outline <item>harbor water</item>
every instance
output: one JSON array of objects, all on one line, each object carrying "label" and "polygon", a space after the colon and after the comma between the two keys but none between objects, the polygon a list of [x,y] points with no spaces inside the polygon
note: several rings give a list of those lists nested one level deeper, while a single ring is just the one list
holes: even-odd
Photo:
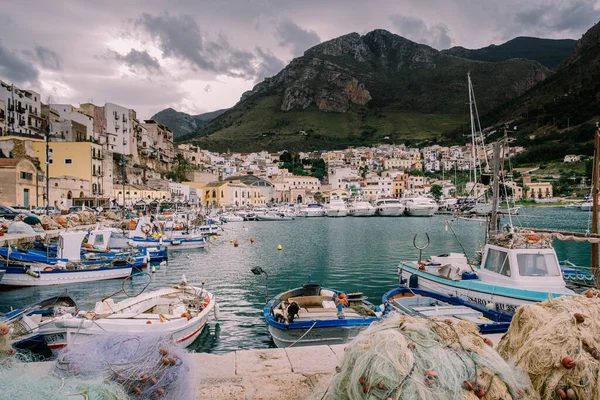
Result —
[{"label": "harbor water", "polygon": [[[451,220],[451,229],[446,227],[450,216],[436,216],[431,218],[386,217],[360,218],[300,218],[290,222],[243,222],[226,224],[218,237],[204,249],[171,252],[167,265],[158,266],[155,273],[136,275],[123,286],[130,295],[140,291],[149,281],[148,290],[178,283],[184,273],[189,284],[199,287],[204,280],[206,288],[214,293],[220,306],[220,318],[218,322],[212,321],[191,349],[197,351],[219,353],[237,350],[273,347],[261,312],[265,301],[265,276],[254,276],[249,269],[260,265],[268,274],[269,297],[305,283],[310,275],[313,282],[348,292],[363,292],[375,304],[381,303],[381,295],[397,285],[397,265],[399,261],[418,259],[418,250],[413,247],[413,236],[418,232],[417,243],[420,247],[426,243],[425,233],[429,234],[430,246],[422,252],[424,256],[466,251],[471,258],[484,242],[485,224],[475,221]],[[66,289],[76,299],[81,309],[93,309],[95,302],[122,289],[122,281],[102,281],[56,287],[35,287],[0,291],[0,312],[7,312],[12,307],[22,307],[59,294]],[[555,208],[521,209],[520,216],[512,218],[513,225],[585,232],[589,222],[589,213],[575,209]],[[560,260],[567,259],[578,265],[590,265],[590,246],[585,244],[554,242]],[[230,240],[238,240],[240,246],[234,247]],[[502,223],[508,223],[508,218],[503,218]],[[114,300],[124,297],[120,293]]]}]

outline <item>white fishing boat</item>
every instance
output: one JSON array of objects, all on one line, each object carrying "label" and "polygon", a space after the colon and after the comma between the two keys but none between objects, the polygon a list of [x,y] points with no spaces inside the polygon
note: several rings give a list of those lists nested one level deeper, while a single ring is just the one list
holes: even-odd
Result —
[{"label": "white fishing boat", "polygon": [[169,337],[184,348],[192,344],[201,333],[207,322],[212,310],[217,318],[218,307],[213,294],[203,288],[188,286],[184,281],[175,287],[156,290],[117,302],[110,298],[104,300],[97,303],[93,311],[81,311],[76,315],[68,314],[39,325],[39,333],[44,339],[50,349],[59,349],[64,347],[84,343],[94,335],[131,333],[136,334],[159,334]]},{"label": "white fishing boat", "polygon": [[348,210],[348,215],[355,217],[363,217],[374,216],[376,212],[376,208],[372,206],[369,202],[360,200],[349,203]]},{"label": "white fishing boat", "polygon": [[404,199],[405,211],[405,215],[410,216],[429,217],[434,215],[438,210],[438,205],[433,199],[425,197],[413,197]]},{"label": "white fishing boat", "polygon": [[[156,247],[163,246],[170,250],[179,249],[188,249],[201,248],[205,247],[207,241],[205,237],[211,234],[216,234],[218,227],[215,225],[199,226],[193,233],[186,231],[172,231],[161,233],[156,225],[147,217],[142,217],[135,220],[135,228],[129,232],[128,245],[131,246]],[[207,228],[202,231],[201,228]]]},{"label": "white fishing boat", "polygon": [[346,217],[349,211],[344,200],[340,198],[332,199],[327,207],[327,217]]},{"label": "white fishing boat", "polygon": [[227,213],[229,214],[223,214],[220,218],[221,221],[227,223],[238,222],[242,222],[244,221],[244,217],[231,213]]},{"label": "white fishing boat", "polygon": [[284,214],[280,212],[268,211],[270,212],[259,213],[261,214],[256,214],[257,221],[290,221],[294,220],[294,217],[288,215],[284,215]]},{"label": "white fishing boat", "polygon": [[400,199],[378,199],[375,204],[376,212],[378,216],[402,216],[405,211],[405,207],[402,203]]},{"label": "white fishing boat", "polygon": [[40,262],[8,262],[0,267],[4,274],[0,286],[23,287],[57,285],[123,278],[131,275],[132,269],[139,261],[133,257],[127,260],[116,259],[104,262],[90,262],[81,259],[81,248],[83,239],[87,236],[87,232],[81,231],[60,232],[56,262],[52,264]]},{"label": "white fishing boat", "polygon": [[323,205],[319,203],[310,203],[305,206],[300,212],[304,217],[322,217],[326,216],[327,212],[327,211]]}]

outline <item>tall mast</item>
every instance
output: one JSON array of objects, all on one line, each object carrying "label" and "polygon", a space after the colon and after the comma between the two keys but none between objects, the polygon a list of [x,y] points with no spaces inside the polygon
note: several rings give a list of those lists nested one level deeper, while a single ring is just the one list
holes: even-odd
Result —
[{"label": "tall mast", "polygon": [[491,214],[489,232],[490,230],[490,234],[496,234],[498,231],[498,215],[497,211],[500,194],[499,189],[500,191],[500,150],[501,142],[497,140],[493,145],[494,167],[493,174],[493,197]]},{"label": "tall mast", "polygon": [[475,197],[477,197],[477,193],[476,189],[477,185],[477,175],[476,171],[477,167],[476,147],[475,136],[476,135],[473,108],[472,89],[472,85],[470,75],[470,70],[468,73],[468,84],[469,98],[470,114],[470,118],[472,138],[472,150],[473,172],[473,189]]},{"label": "tall mast", "polygon": [[[594,160],[592,178],[592,233],[597,235],[598,231],[598,188],[599,172],[598,170],[600,158],[600,127],[597,127],[594,137]],[[599,243],[593,243],[592,246],[591,271],[594,278],[596,287],[600,287],[600,276],[598,275],[599,261]]]}]

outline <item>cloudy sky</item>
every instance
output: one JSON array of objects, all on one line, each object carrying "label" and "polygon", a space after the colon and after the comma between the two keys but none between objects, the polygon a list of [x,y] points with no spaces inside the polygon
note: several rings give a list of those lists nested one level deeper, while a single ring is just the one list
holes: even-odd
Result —
[{"label": "cloudy sky", "polygon": [[265,77],[274,75],[294,57],[313,45],[350,32],[365,33],[379,27],[439,49],[457,46],[476,48],[502,43],[517,36],[577,39],[600,18],[600,0],[494,0],[427,0],[413,1],[391,0],[221,0],[207,1],[193,0],[165,1],[143,0],[109,1],[105,0],[83,1],[69,2],[4,2],[0,12],[0,79],[23,88],[30,88],[41,92],[43,101],[77,104],[90,101],[100,105],[108,101],[135,109],[142,119],[168,107],[194,114],[232,106],[246,90]]}]

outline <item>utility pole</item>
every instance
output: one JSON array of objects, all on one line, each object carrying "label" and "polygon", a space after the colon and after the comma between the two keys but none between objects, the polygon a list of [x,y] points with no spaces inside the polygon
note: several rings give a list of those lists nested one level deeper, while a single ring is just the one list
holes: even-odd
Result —
[{"label": "utility pole", "polygon": [[49,141],[50,123],[48,119],[46,122],[45,136],[46,144],[46,181],[46,206],[45,213],[47,217],[49,214],[49,176],[50,152]]},{"label": "utility pole", "polygon": [[[598,231],[598,187],[599,173],[598,169],[600,160],[600,128],[597,123],[597,128],[594,137],[594,160],[592,178],[592,203],[593,201],[592,210],[592,233],[597,235]],[[591,262],[592,260],[591,270],[593,277],[594,275],[595,286],[599,288],[600,280],[600,276],[598,275],[599,261],[599,243],[592,243],[592,255]]]},{"label": "utility pole", "polygon": [[121,153],[122,178],[123,194],[123,208],[125,208],[125,191],[126,173],[126,162],[125,155]]},{"label": "utility pole", "polygon": [[498,217],[497,210],[499,198],[500,168],[500,142],[498,141],[493,144],[494,158],[493,192],[492,209],[490,223],[490,234],[498,233]]}]

